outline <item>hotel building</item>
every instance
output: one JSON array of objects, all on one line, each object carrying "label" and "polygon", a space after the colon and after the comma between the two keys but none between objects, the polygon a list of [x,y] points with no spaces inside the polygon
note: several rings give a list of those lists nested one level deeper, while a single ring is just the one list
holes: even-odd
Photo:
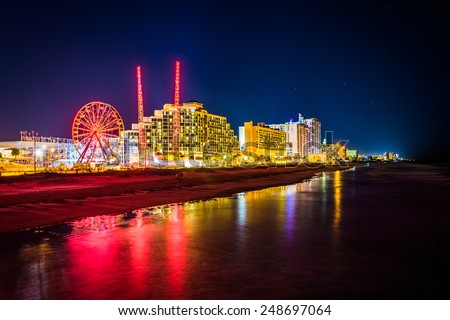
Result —
[{"label": "hotel building", "polygon": [[307,146],[308,154],[317,154],[321,153],[321,124],[319,120],[315,118],[312,118],[308,119],[304,119],[304,123],[310,130],[310,139]]},{"label": "hotel building", "polygon": [[308,152],[308,142],[310,139],[311,133],[309,128],[304,124],[292,121],[284,124],[272,124],[266,125],[273,129],[279,130],[286,133],[287,146],[287,155],[294,157],[298,157],[303,158],[307,156]]},{"label": "hotel building", "polygon": [[[174,112],[175,106],[172,104],[165,104],[161,110],[155,110],[153,116],[148,117],[144,117],[143,121],[145,130],[146,152],[147,161],[158,160],[182,160],[180,161],[193,160],[202,161],[211,156],[223,156],[227,154],[231,155],[239,152],[239,147],[237,138],[230,126],[225,117],[209,113],[203,108],[203,104],[197,101],[193,100],[184,103],[180,106],[178,106],[180,114],[179,151],[178,156],[173,144],[173,130]],[[138,125],[133,123],[133,129],[138,129]]]},{"label": "hotel building", "polygon": [[241,150],[244,155],[249,154],[254,154],[259,156],[263,155],[271,158],[278,157],[282,157],[286,156],[286,133],[277,129],[270,128],[263,123],[259,123],[254,126],[252,121],[244,122],[244,126],[239,126],[239,141],[241,146]]},{"label": "hotel building", "polygon": [[311,154],[321,154],[321,123],[315,118],[305,119],[300,113],[298,122],[291,121],[283,124],[269,124],[268,127],[285,132],[288,145],[287,151],[288,155],[293,157],[297,156],[301,158],[304,158]]}]

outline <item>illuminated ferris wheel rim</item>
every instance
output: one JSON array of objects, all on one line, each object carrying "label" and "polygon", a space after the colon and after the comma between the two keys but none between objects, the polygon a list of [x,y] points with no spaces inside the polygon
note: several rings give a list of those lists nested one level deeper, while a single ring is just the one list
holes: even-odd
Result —
[{"label": "illuminated ferris wheel rim", "polygon": [[114,107],[107,103],[99,101],[91,101],[80,108],[74,118],[72,125],[72,137],[74,145],[80,154],[79,161],[93,161],[100,156],[106,160],[114,156],[115,152],[110,144],[110,140],[119,138],[124,129],[123,121],[119,113]]}]

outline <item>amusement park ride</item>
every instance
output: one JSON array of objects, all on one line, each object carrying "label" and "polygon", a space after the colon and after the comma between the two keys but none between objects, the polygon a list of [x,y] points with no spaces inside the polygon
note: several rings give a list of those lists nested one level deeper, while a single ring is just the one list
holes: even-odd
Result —
[{"label": "amusement park ride", "polygon": [[[73,120],[72,131],[72,139],[75,147],[79,153],[79,157],[75,167],[81,169],[85,169],[89,168],[91,164],[103,164],[116,165],[120,163],[118,153],[121,139],[124,128],[123,120],[117,110],[112,106],[106,103],[98,101],[92,101],[83,106],[78,112]],[[146,145],[144,121],[143,98],[141,68],[139,65],[136,70],[137,83],[138,111],[138,121],[139,135],[138,141],[139,159],[140,165],[145,166],[146,160]],[[174,154],[178,154],[179,150],[180,118],[180,62],[176,60],[175,69],[175,89],[173,109],[174,112],[172,146]]]},{"label": "amusement park ride", "polygon": [[139,129],[138,136],[138,145],[139,163],[145,166],[146,160],[146,147],[145,131],[144,122],[143,117],[144,119],[143,95],[141,75],[141,68],[139,65],[137,68],[137,77],[138,99],[138,131]]},{"label": "amusement park ride", "polygon": [[180,78],[180,62],[176,60],[175,77],[175,91],[174,95],[173,124],[173,139],[172,143],[174,156],[178,159],[180,143],[179,139],[180,135]]},{"label": "amusement park ride", "polygon": [[85,105],[79,110],[74,119],[72,127],[72,136],[73,142],[80,155],[77,163],[90,163],[95,162],[118,163],[117,154],[117,149],[121,133],[124,129],[123,121],[120,115],[114,107],[106,103],[97,101],[93,101]]}]

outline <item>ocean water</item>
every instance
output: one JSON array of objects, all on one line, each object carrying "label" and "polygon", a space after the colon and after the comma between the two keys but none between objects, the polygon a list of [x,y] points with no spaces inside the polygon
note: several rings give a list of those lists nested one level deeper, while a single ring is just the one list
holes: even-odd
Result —
[{"label": "ocean water", "polygon": [[398,163],[354,168],[346,171],[328,172],[302,183],[237,194],[232,197],[146,208],[115,216],[96,216],[60,225],[8,234],[0,235],[0,299],[450,299],[449,251],[450,247],[450,167]]}]

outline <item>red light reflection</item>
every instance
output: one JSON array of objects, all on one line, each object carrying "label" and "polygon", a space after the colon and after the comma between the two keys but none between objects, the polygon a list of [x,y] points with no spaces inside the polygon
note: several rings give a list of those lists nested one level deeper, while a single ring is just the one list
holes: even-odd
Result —
[{"label": "red light reflection", "polygon": [[168,269],[169,274],[168,279],[174,299],[180,299],[184,292],[186,265],[186,239],[185,228],[182,217],[182,208],[176,204],[173,206],[172,217],[173,221],[166,230],[167,253]]}]

